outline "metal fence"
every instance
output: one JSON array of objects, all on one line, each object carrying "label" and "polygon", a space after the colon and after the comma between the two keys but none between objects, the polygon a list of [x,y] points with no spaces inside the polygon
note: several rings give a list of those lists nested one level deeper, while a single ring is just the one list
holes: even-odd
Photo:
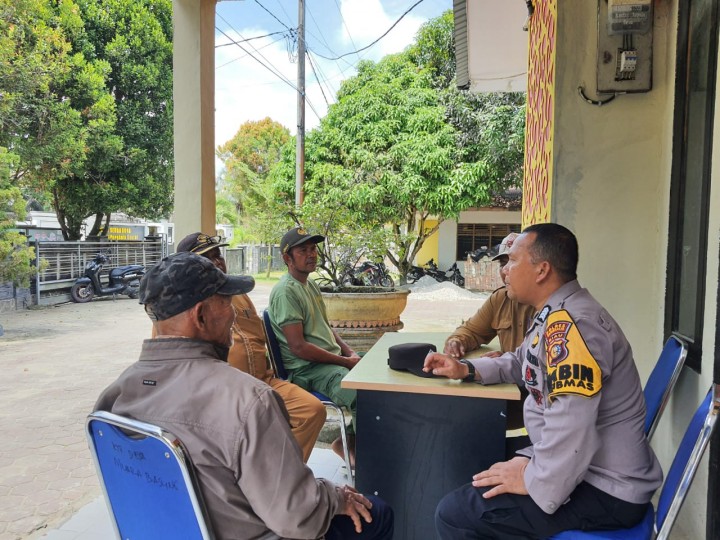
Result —
[{"label": "metal fence", "polygon": [[69,289],[77,278],[83,276],[85,265],[101,250],[109,253],[110,263],[103,269],[103,276],[115,267],[136,264],[147,267],[155,264],[167,255],[167,244],[164,238],[156,240],[140,241],[92,242],[35,242],[37,261],[45,261],[43,270],[38,273],[32,291],[37,305],[55,304],[70,300]]}]

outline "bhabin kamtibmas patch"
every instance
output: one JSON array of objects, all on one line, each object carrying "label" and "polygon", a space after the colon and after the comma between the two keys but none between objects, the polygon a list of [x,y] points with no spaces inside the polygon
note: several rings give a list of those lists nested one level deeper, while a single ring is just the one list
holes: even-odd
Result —
[{"label": "bhabin kamtibmas patch", "polygon": [[602,374],[597,362],[589,350],[576,325],[569,313],[565,310],[560,310],[549,314],[545,331],[545,338],[548,390],[550,399],[563,394],[573,394],[588,397],[595,395],[602,388]]}]

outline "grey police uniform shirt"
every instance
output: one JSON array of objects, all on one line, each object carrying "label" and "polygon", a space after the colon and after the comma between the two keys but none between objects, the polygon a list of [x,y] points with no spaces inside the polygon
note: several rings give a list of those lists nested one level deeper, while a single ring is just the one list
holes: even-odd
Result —
[{"label": "grey police uniform shirt", "polygon": [[520,347],[497,358],[472,361],[484,384],[503,383],[524,384],[530,393],[524,404],[524,421],[533,446],[520,452],[531,458],[524,474],[525,485],[534,502],[547,513],[554,513],[568,498],[579,483],[584,481],[613,496],[631,503],[647,503],[662,481],[662,469],[644,434],[645,406],[641,385],[630,345],[618,325],[601,305],[576,281],[570,281],[554,292],[534,319]]},{"label": "grey police uniform shirt", "polygon": [[228,539],[320,538],[326,532],[333,517],[341,506],[342,496],[336,486],[327,480],[314,478],[312,471],[304,465],[300,449],[290,431],[283,405],[275,393],[264,383],[226,364],[226,350],[203,341],[174,338],[145,340],[139,361],[132,365],[102,393],[95,407],[161,426],[179,438],[186,446],[196,470],[216,538]]}]

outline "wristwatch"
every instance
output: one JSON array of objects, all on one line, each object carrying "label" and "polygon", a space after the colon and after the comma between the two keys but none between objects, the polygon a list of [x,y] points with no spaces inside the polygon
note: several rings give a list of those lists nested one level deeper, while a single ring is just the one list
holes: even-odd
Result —
[{"label": "wristwatch", "polygon": [[475,377],[476,369],[472,363],[465,359],[460,359],[459,362],[467,366],[469,371],[467,376],[461,380],[464,382],[475,382]]}]

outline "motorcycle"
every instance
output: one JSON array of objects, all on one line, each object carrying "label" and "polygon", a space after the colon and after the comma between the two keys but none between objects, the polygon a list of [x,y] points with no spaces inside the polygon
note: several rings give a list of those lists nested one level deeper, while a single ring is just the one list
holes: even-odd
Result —
[{"label": "motorcycle", "polygon": [[[446,278],[446,279],[450,281],[454,284],[460,287],[464,288],[465,284],[465,280],[458,268],[456,261],[446,272]],[[447,276],[448,273],[450,273],[450,276]]]},{"label": "motorcycle", "polygon": [[343,285],[359,285],[370,286],[393,287],[395,284],[393,279],[389,274],[386,267],[382,261],[376,263],[369,261],[365,261],[359,267],[352,269],[346,269],[343,274],[341,281]]},{"label": "motorcycle", "polygon": [[454,284],[460,287],[464,287],[465,281],[458,267],[456,262],[446,271],[441,271],[431,258],[424,267],[412,266],[406,277],[407,283],[412,284],[425,275],[431,276],[438,282],[450,281]]},{"label": "motorcycle", "polygon": [[436,281],[440,282],[447,281],[446,272],[441,271],[436,264],[432,258],[426,263],[423,269],[426,275],[433,277]]},{"label": "motorcycle", "polygon": [[85,266],[84,276],[77,279],[71,288],[70,293],[73,302],[84,303],[91,301],[94,296],[106,296],[120,294],[125,294],[131,298],[137,298],[140,281],[145,273],[145,268],[141,265],[128,265],[115,268],[110,271],[107,286],[102,283],[100,275],[105,265],[110,262],[109,252],[101,251],[96,254],[93,259],[87,262]]}]

